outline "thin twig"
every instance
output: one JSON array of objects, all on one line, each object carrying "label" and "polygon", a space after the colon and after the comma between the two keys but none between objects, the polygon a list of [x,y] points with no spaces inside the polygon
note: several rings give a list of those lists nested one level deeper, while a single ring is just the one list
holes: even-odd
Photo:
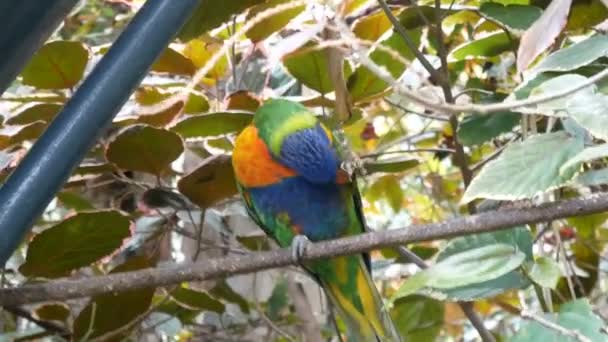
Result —
[{"label": "thin twig", "polygon": [[38,318],[33,317],[31,313],[23,308],[10,306],[7,306],[3,308],[8,312],[14,315],[25,319],[54,334],[57,334],[62,337],[70,337],[70,332],[63,327],[52,322],[36,319]]},{"label": "thin twig", "polygon": [[408,109],[395,102],[393,102],[385,98],[384,101],[388,103],[392,106],[399,108],[401,110],[406,113],[410,113],[416,115],[426,118],[434,120],[443,121],[449,121],[449,118],[445,116],[440,115],[436,115],[419,112]]},{"label": "thin twig", "polygon": [[385,0],[377,0],[380,6],[391,23],[392,23],[395,30],[404,40],[410,51],[414,53],[414,54],[421,64],[430,75],[433,80],[438,84],[445,83],[443,78],[441,74],[432,66],[426,57],[422,54],[409,35],[404,27],[394,15],[388,6]]},{"label": "thin twig", "polygon": [[564,336],[573,338],[580,342],[591,342],[591,339],[587,337],[578,331],[574,330],[568,329],[551,321],[533,313],[530,311],[525,309],[521,311],[521,316],[522,318],[534,321],[540,324],[545,327],[555,331]]}]

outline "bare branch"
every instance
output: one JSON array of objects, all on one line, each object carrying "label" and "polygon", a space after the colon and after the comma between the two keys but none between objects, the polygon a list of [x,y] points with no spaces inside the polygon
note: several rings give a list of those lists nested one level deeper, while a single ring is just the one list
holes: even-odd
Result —
[{"label": "bare branch", "polygon": [[[284,248],[279,250],[242,255],[208,259],[199,263],[187,263],[129,272],[79,279],[62,279],[40,284],[27,285],[17,288],[0,289],[0,306],[13,306],[44,301],[70,299],[151,287],[160,287],[187,281],[199,281],[253,272],[258,270],[282,267],[294,264],[291,248]],[[401,229],[373,232],[332,240],[312,243],[308,246],[301,259],[307,261],[330,257],[353,254],[384,247],[392,247],[408,243],[450,238],[457,236],[500,230],[524,224],[537,223],[574,216],[588,215],[608,210],[608,193],[602,193],[583,198],[553,202],[525,209],[509,209],[485,212],[480,214],[456,218],[433,224],[414,225]]]}]

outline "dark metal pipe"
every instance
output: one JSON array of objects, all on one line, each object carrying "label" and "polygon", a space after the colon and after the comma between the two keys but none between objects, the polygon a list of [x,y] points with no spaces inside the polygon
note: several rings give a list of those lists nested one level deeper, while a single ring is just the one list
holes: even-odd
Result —
[{"label": "dark metal pipe", "polygon": [[0,0],[0,95],[4,92],[26,64],[34,53],[58,26],[63,19],[79,0]]},{"label": "dark metal pipe", "polygon": [[36,142],[24,159],[0,189],[0,266],[4,264],[22,240],[25,234],[40,215],[101,133],[111,122],[113,118],[145,75],[152,64],[188,18],[197,4],[199,0],[148,0],[139,11],[125,30],[98,64],[44,133]]}]

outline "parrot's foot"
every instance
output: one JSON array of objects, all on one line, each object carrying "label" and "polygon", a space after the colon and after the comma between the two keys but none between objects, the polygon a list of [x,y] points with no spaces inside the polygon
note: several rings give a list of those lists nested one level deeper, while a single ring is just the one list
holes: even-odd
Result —
[{"label": "parrot's foot", "polygon": [[292,254],[292,258],[296,263],[300,264],[302,256],[303,256],[310,241],[305,235],[296,235],[293,239],[291,244]]},{"label": "parrot's foot", "polygon": [[341,167],[341,169],[347,172],[349,176],[351,176],[356,173],[361,175],[365,175],[365,169],[363,161],[357,156],[353,155],[348,159],[342,162]]}]

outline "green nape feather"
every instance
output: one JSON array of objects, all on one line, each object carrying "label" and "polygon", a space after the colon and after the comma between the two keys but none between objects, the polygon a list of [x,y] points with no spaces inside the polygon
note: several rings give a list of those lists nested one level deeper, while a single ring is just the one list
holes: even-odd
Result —
[{"label": "green nape feather", "polygon": [[257,127],[259,136],[268,143],[270,151],[276,155],[280,154],[280,149],[284,138],[293,132],[297,130],[314,127],[318,122],[316,118],[302,105],[295,102],[284,100],[269,100],[257,111],[254,117],[253,123]]}]

